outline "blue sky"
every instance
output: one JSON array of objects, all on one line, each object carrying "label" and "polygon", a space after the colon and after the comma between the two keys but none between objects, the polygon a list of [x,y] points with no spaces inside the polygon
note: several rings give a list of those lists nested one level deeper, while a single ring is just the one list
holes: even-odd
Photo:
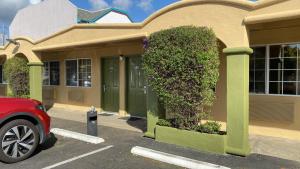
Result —
[{"label": "blue sky", "polygon": [[142,21],[154,12],[170,4],[179,1],[177,0],[84,0],[86,1],[80,0],[71,0],[75,5],[81,8],[92,10],[96,10],[102,7],[104,7],[108,6],[113,7],[120,8],[128,12],[128,13],[135,22],[139,22]]},{"label": "blue sky", "polygon": [[[128,12],[134,22],[140,22],[142,21],[154,12],[170,4],[179,1],[177,0],[69,0],[77,6],[84,9],[91,10],[97,10],[103,8],[111,7],[115,7],[124,10]],[[32,4],[32,5],[40,3],[43,0],[0,0],[0,27],[3,23],[8,26],[17,12],[17,11],[27,6]]]}]

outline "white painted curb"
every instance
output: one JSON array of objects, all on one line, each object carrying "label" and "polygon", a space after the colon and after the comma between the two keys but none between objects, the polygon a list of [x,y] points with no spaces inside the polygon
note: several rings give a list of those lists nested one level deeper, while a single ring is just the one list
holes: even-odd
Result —
[{"label": "white painted curb", "polygon": [[186,168],[195,169],[231,169],[229,168],[209,163],[195,160],[179,156],[158,151],[142,147],[140,147],[136,146],[131,149],[131,153],[135,155],[141,156],[155,160],[171,164],[182,167]]},{"label": "white painted curb", "polygon": [[58,135],[65,137],[67,137],[75,139],[86,142],[94,144],[99,144],[104,142],[105,140],[101,138],[93,136],[83,134],[75,132],[62,129],[56,128],[52,128],[50,131],[55,134]]}]

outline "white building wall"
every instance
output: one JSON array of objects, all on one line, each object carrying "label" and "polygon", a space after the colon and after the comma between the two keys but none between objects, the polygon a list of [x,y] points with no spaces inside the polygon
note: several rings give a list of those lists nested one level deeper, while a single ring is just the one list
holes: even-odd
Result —
[{"label": "white building wall", "polygon": [[127,15],[121,14],[113,11],[107,14],[103,17],[101,18],[97,21],[95,22],[98,23],[131,23],[131,21],[128,17]]},{"label": "white building wall", "polygon": [[67,0],[46,0],[36,5],[31,5],[19,11],[12,22],[9,29],[11,38],[22,37],[28,37],[34,40],[38,40],[44,38],[53,34],[59,31],[67,28],[77,23],[77,7]]}]

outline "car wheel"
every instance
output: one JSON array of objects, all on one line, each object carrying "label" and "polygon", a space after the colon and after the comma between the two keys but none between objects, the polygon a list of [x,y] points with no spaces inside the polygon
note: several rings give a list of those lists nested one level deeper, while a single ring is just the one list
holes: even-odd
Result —
[{"label": "car wheel", "polygon": [[34,124],[26,120],[14,120],[4,125],[0,130],[0,137],[1,143],[0,148],[0,159],[2,162],[9,163],[15,163],[26,159],[31,156],[37,147],[39,143],[39,134],[37,129]]}]

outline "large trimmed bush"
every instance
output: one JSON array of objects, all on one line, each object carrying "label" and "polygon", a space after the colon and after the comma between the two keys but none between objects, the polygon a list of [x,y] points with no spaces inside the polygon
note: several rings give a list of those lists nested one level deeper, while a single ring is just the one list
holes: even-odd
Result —
[{"label": "large trimmed bush", "polygon": [[173,127],[184,129],[195,129],[199,124],[202,118],[206,117],[210,113],[211,107],[215,98],[215,89],[219,74],[219,63],[217,39],[212,29],[202,27],[184,26],[161,31],[152,34],[149,39],[147,49],[143,56],[143,67],[148,79],[148,82],[164,103],[168,113],[168,117],[172,117],[172,123]]},{"label": "large trimmed bush", "polygon": [[9,84],[9,86],[12,91],[11,95],[14,97],[21,97],[28,98],[29,96],[29,68],[27,65],[27,60],[24,58],[19,57],[16,57],[9,59],[5,62],[4,67],[4,75]]}]

